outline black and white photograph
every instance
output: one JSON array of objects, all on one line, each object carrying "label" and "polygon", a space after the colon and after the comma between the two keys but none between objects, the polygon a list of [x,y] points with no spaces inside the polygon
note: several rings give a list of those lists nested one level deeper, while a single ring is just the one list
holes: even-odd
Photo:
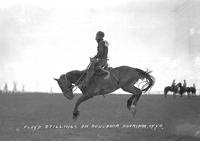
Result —
[{"label": "black and white photograph", "polygon": [[200,141],[200,0],[9,0],[0,2],[0,141]]}]

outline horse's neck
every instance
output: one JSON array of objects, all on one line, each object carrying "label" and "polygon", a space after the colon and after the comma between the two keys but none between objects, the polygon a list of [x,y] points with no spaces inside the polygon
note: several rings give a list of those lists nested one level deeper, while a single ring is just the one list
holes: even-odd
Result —
[{"label": "horse's neck", "polygon": [[84,72],[85,71],[81,71],[76,70],[72,71],[71,71],[66,74],[67,78],[69,79],[71,83],[76,83]]}]

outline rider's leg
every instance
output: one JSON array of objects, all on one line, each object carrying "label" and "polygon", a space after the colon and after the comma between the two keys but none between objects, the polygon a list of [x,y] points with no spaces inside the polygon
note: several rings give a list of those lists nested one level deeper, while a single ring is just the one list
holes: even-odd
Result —
[{"label": "rider's leg", "polygon": [[95,64],[95,68],[97,71],[100,70],[105,73],[108,74],[110,72],[105,69],[103,68],[106,66],[107,62],[107,60],[102,60],[104,59],[101,60]]},{"label": "rider's leg", "polygon": [[86,77],[83,83],[82,84],[83,87],[87,86],[90,80],[94,73],[94,68],[95,64],[93,62],[88,70],[87,69]]},{"label": "rider's leg", "polygon": [[109,79],[110,77],[110,72],[106,69],[107,67],[107,60],[102,60],[98,62],[95,68],[96,68],[97,71],[94,72],[96,72],[100,70],[100,73],[102,73],[106,75],[104,78],[105,79]]}]

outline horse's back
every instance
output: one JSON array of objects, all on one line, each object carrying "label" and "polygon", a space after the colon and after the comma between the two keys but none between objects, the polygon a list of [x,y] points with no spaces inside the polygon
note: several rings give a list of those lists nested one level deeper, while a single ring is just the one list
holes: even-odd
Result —
[{"label": "horse's back", "polygon": [[171,90],[171,86],[166,86],[164,89],[164,91]]},{"label": "horse's back", "polygon": [[118,67],[112,68],[114,70],[127,71],[131,71],[129,70],[134,71],[136,71],[135,68],[128,66],[125,65],[121,66]]},{"label": "horse's back", "polygon": [[139,71],[135,70],[137,69],[129,66],[118,66],[120,67],[113,68],[112,71],[113,72],[119,75],[119,77],[127,77],[125,76],[130,77],[130,74],[132,76],[136,75],[134,76],[139,77],[138,72]]},{"label": "horse's back", "polygon": [[[108,66],[107,71],[109,71],[109,74],[105,75],[106,74],[101,75],[97,73],[95,76],[95,82],[101,84],[101,85],[105,85],[109,84],[111,85],[112,83],[115,84],[119,85],[124,82],[126,81],[135,79],[135,80],[139,78],[138,72],[133,68],[128,66],[118,66],[120,67],[111,68],[113,67],[109,67]],[[109,75],[109,77],[106,76]]]}]

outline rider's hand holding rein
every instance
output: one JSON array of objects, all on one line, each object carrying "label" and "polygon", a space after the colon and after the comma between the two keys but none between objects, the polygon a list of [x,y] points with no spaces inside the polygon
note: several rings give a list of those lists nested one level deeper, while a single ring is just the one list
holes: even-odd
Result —
[{"label": "rider's hand holding rein", "polygon": [[91,57],[90,58],[90,62],[98,62],[99,60],[99,58]]}]

